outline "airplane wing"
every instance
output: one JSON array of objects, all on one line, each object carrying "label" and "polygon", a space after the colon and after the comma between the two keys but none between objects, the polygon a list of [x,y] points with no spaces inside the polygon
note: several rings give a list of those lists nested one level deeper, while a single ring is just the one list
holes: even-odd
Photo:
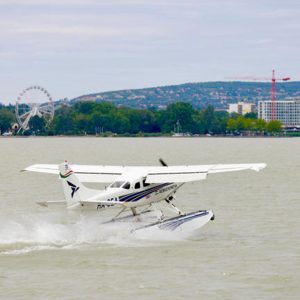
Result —
[{"label": "airplane wing", "polygon": [[262,163],[258,164],[226,164],[189,166],[180,166],[158,167],[154,167],[148,174],[146,180],[147,183],[154,183],[177,182],[188,182],[192,181],[205,180],[208,174],[212,174],[217,173],[238,171],[247,170],[252,170],[259,171],[267,166],[265,165],[267,164]]},{"label": "airplane wing", "polygon": [[[226,164],[204,165],[176,166],[159,166],[155,167],[147,166],[112,166],[90,165],[70,165],[76,175],[81,182],[91,182],[106,183],[115,181],[121,174],[131,173],[144,174],[147,183],[183,182],[197,181],[206,179],[208,174],[248,170],[252,170],[259,171],[267,166],[263,163],[257,164]],[[54,164],[35,164],[24,169],[23,171],[28,171],[55,174],[59,175],[58,165]]]},{"label": "airplane wing", "polygon": [[[125,171],[125,167],[119,166],[113,166],[81,165],[77,165],[73,164],[75,165],[70,165],[73,171],[81,182],[90,182],[105,183],[112,182]],[[59,175],[58,164],[34,164],[21,171],[27,171],[45,173],[51,174],[55,174]]]}]

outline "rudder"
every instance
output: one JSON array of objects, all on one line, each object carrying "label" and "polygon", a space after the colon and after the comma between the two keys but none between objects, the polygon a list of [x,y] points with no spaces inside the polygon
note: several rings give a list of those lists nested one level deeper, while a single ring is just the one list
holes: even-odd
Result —
[{"label": "rudder", "polygon": [[59,176],[62,181],[63,189],[68,208],[75,208],[79,205],[82,200],[85,200],[95,195],[101,191],[90,189],[83,185],[78,179],[69,165],[66,161],[65,162],[59,165]]}]

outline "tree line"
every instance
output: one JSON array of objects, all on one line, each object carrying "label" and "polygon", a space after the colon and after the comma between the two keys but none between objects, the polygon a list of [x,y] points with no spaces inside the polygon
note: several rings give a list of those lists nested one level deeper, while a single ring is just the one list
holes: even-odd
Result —
[{"label": "tree line", "polygon": [[16,121],[14,110],[15,109],[14,106],[10,105],[9,106],[5,106],[0,103],[0,134],[2,134],[11,130],[13,123],[17,122]]},{"label": "tree line", "polygon": [[[136,109],[125,107],[117,107],[113,104],[109,102],[78,102],[72,106],[64,105],[57,109],[53,120],[49,126],[45,127],[44,120],[36,116],[29,121],[30,130],[26,134],[55,135],[92,135],[99,134],[110,135],[114,134],[123,135],[140,135],[138,134],[150,135],[171,134],[175,131],[192,134],[215,134],[219,135],[226,134],[234,134],[238,135],[247,132],[253,132],[262,134],[278,132],[282,131],[281,123],[277,121],[266,122],[257,118],[256,114],[251,113],[244,116],[235,113],[230,114],[225,111],[216,111],[213,106],[209,105],[206,109],[202,110],[194,109],[191,104],[184,102],[171,103],[165,110],[158,110],[154,108],[144,109]],[[8,107],[0,106],[0,129],[2,133],[9,130],[11,124],[15,122],[15,116],[12,107]]]}]

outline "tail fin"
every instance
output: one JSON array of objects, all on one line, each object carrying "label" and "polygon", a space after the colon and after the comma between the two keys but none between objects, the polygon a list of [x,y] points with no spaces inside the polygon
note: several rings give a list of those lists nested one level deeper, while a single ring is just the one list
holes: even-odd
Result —
[{"label": "tail fin", "polygon": [[85,200],[99,193],[101,191],[90,189],[83,185],[78,179],[70,167],[68,163],[69,162],[65,162],[59,165],[59,175],[62,182],[65,198],[67,202],[67,207],[70,208],[74,208],[78,206],[82,200]]}]

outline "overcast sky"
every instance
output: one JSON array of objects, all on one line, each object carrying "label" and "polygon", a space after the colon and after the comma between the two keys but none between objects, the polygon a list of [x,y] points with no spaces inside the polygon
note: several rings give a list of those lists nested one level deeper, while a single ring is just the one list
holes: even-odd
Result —
[{"label": "overcast sky", "polygon": [[278,76],[291,76],[293,80],[300,80],[299,70],[300,54],[300,1],[294,0],[121,0],[0,0],[0,103],[14,103],[20,91],[33,84],[43,85],[52,94],[54,99],[66,97],[70,98],[84,94],[118,89],[139,88],[179,83],[223,80],[228,77],[245,76],[271,77],[271,69],[276,69]]}]

